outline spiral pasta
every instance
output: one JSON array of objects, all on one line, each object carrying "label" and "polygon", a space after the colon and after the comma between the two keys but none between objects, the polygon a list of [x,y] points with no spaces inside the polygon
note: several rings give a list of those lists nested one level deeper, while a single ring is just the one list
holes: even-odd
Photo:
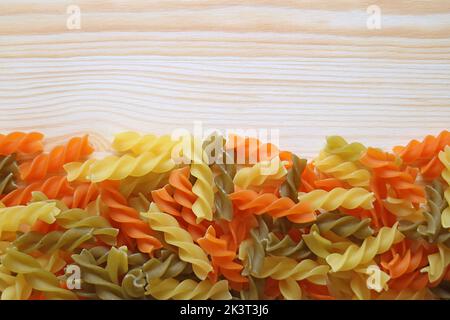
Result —
[{"label": "spiral pasta", "polygon": [[428,258],[429,265],[421,270],[423,272],[427,272],[429,277],[430,282],[434,282],[438,280],[443,277],[450,263],[450,248],[442,244],[438,245],[438,252],[434,254],[429,255]]},{"label": "spiral pasta", "polygon": [[330,155],[325,153],[321,153],[315,161],[315,165],[317,169],[338,179],[344,181],[348,183],[354,187],[368,187],[370,178],[370,173],[365,169],[360,168],[352,162],[346,161],[336,155]]},{"label": "spiral pasta", "polygon": [[284,177],[287,173],[285,165],[278,156],[272,159],[272,160],[264,162],[260,162],[251,167],[243,168],[238,170],[233,180],[234,184],[242,188],[246,189],[251,186],[260,186],[268,180],[278,180]]},{"label": "spiral pasta", "polygon": [[124,234],[132,239],[135,239],[137,243],[138,249],[142,252],[150,254],[156,249],[158,249],[162,246],[159,240],[153,236],[148,224],[141,220],[137,211],[127,205],[126,200],[114,187],[115,186],[103,185],[101,192],[101,198],[109,209],[108,214],[111,220],[112,220],[119,224],[121,229]]},{"label": "spiral pasta", "polygon": [[166,242],[178,248],[180,259],[192,264],[194,272],[199,279],[204,280],[208,274],[213,269],[206,255],[202,249],[194,243],[190,234],[180,227],[176,219],[169,215],[160,211],[158,207],[154,204],[152,204],[148,213],[149,223],[152,229],[163,233]]},{"label": "spiral pasta", "polygon": [[205,161],[208,161],[207,156],[204,151],[200,142],[196,138],[184,139],[185,148],[191,151],[184,155],[191,159],[190,174],[197,179],[192,188],[192,192],[198,197],[192,206],[192,210],[195,214],[198,222],[204,219],[210,221],[213,219],[214,195],[213,189],[214,185],[212,171]]},{"label": "spiral pasta", "polygon": [[17,162],[14,155],[9,155],[7,156],[0,156],[0,195],[8,193],[12,191],[17,188],[16,181],[16,177],[18,170]]},{"label": "spiral pasta", "polygon": [[0,155],[10,155],[14,153],[18,153],[31,154],[36,153],[42,151],[43,147],[42,139],[44,138],[43,134],[35,132],[26,133],[24,132],[13,132],[6,135],[0,133]]},{"label": "spiral pasta", "polygon": [[338,156],[347,161],[353,162],[359,160],[362,155],[367,149],[363,144],[357,142],[349,143],[341,136],[330,136],[326,138],[326,145],[324,151],[330,154]]},{"label": "spiral pasta", "polygon": [[14,232],[18,231],[21,225],[25,225],[32,226],[37,220],[42,221],[48,223],[53,223],[56,219],[55,217],[60,213],[60,209],[58,209],[54,203],[39,202],[35,202],[30,204],[26,206],[17,206],[2,208],[0,208],[0,237],[3,232]]},{"label": "spiral pasta", "polygon": [[445,167],[445,171],[444,169],[442,173],[442,177],[447,183],[448,187],[445,192],[445,198],[447,202],[447,207],[442,213],[441,219],[442,225],[445,228],[450,228],[450,147],[446,146],[444,151],[440,152],[439,154],[439,158],[442,163]]},{"label": "spiral pasta", "polygon": [[5,195],[1,200],[6,206],[10,206],[25,205],[30,201],[32,197],[32,193],[37,191],[41,192],[51,199],[58,199],[72,194],[74,190],[67,181],[66,177],[62,176],[53,176],[41,182],[35,182],[30,184],[25,187],[18,188]]},{"label": "spiral pasta", "polygon": [[416,178],[416,174],[407,168],[403,170],[400,167],[398,163],[398,159],[393,155],[374,148],[369,148],[360,160],[361,163],[372,170],[375,177],[384,184],[389,184],[396,193],[398,198],[407,199],[414,203],[421,203],[425,202],[425,192],[422,186],[415,183]]},{"label": "spiral pasta", "polygon": [[77,265],[81,268],[81,273],[82,281],[86,284],[92,286],[96,296],[100,299],[105,300],[111,300],[124,299],[125,297],[122,288],[119,283],[118,277],[128,271],[128,258],[125,248],[118,248],[112,247],[107,254],[107,263],[105,267],[100,266],[91,252],[85,249],[79,254],[72,255],[72,258]]},{"label": "spiral pasta", "polygon": [[88,136],[78,137],[70,139],[66,145],[56,147],[47,154],[41,154],[30,161],[22,163],[19,167],[21,176],[22,179],[28,181],[43,179],[50,173],[56,173],[62,169],[64,164],[79,160],[89,155],[94,151],[88,140]]},{"label": "spiral pasta", "polygon": [[217,173],[214,178],[214,182],[217,188],[217,192],[214,197],[214,206],[217,208],[215,213],[217,218],[231,221],[233,214],[232,202],[229,197],[230,193],[234,192],[235,188],[233,181],[233,179],[236,173],[236,166],[230,156],[224,148],[225,140],[223,137],[213,133],[205,142],[203,147],[207,149],[210,145],[214,147],[215,160],[211,166],[213,170],[216,169]]},{"label": "spiral pasta", "polygon": [[[248,280],[240,274],[243,267],[240,263],[236,262],[236,253],[228,248],[226,239],[221,239],[216,236],[216,232],[214,228],[210,226],[203,237],[197,240],[199,245],[207,254],[211,256],[213,269],[220,271],[224,276],[228,280],[235,283],[246,283]],[[217,273],[215,272],[213,280],[217,280]]]},{"label": "spiral pasta", "polygon": [[450,131],[445,130],[435,137],[430,135],[426,136],[423,141],[414,140],[410,141],[406,147],[398,146],[394,148],[394,152],[399,155],[405,164],[417,166],[421,168],[421,172],[423,177],[429,180],[436,179],[441,174],[443,167],[438,159],[438,155],[445,147],[450,145]]},{"label": "spiral pasta", "polygon": [[73,181],[79,177],[86,177],[85,179],[95,182],[101,182],[107,180],[120,180],[129,177],[139,177],[144,176],[152,172],[163,173],[171,170],[175,164],[173,160],[169,158],[168,153],[155,154],[148,151],[137,156],[126,154],[120,157],[113,155],[100,160],[90,161],[87,163],[75,163],[64,167]]},{"label": "spiral pasta", "polygon": [[215,283],[214,284],[208,280],[205,280],[198,282],[188,279],[180,282],[172,278],[168,279],[154,279],[149,281],[146,294],[150,295],[159,300],[166,300],[170,299],[183,300],[205,300],[209,299],[214,300],[225,300],[232,299],[228,289],[228,284],[226,280],[222,280]]},{"label": "spiral pasta", "polygon": [[139,300],[194,299],[334,300],[441,299],[449,299],[450,255],[449,201],[450,197],[450,155],[449,134],[446,130],[435,136],[428,136],[422,141],[414,140],[390,153],[336,136],[327,137],[325,146],[315,160],[307,161],[292,153],[254,138],[232,135],[227,139],[215,132],[204,139],[188,134],[177,137],[129,132],[118,133],[114,138],[110,154],[102,158],[89,157],[93,150],[86,136],[73,138],[64,146],[55,147],[50,153],[43,153],[42,134],[14,133],[0,136],[0,298],[4,300],[65,299],[99,300],[135,299]]},{"label": "spiral pasta", "polygon": [[119,152],[131,152],[136,155],[142,154],[146,152],[151,152],[155,154],[161,153],[165,153],[173,148],[179,142],[177,139],[173,139],[168,135],[161,136],[159,137],[155,135],[150,134],[142,135],[136,132],[123,132],[115,135],[112,145],[113,149]]},{"label": "spiral pasta", "polygon": [[316,224],[319,228],[320,232],[332,231],[340,236],[345,238],[353,236],[359,239],[365,239],[373,234],[373,231],[370,226],[370,219],[366,219],[360,220],[354,217],[334,212],[326,212],[321,214],[317,217]]},{"label": "spiral pasta", "polygon": [[376,237],[370,237],[366,238],[361,246],[351,245],[342,254],[338,253],[333,253],[327,256],[326,260],[334,272],[340,271],[344,271],[353,269],[359,265],[368,263],[377,255],[385,252],[390,249],[392,245],[402,240],[404,236],[397,230],[397,225],[391,228],[384,227],[380,229]]},{"label": "spiral pasta", "polygon": [[1,262],[3,266],[9,270],[18,274],[18,275],[22,274],[24,279],[33,289],[44,293],[48,299],[77,299],[76,295],[71,291],[61,288],[59,284],[59,281],[53,273],[42,268],[38,261],[32,257],[13,248],[10,248],[5,255],[1,257]]},{"label": "spiral pasta", "polygon": [[298,202],[298,192],[301,186],[302,181],[301,177],[305,169],[307,164],[307,160],[300,158],[294,154],[291,155],[292,161],[292,167],[288,169],[286,176],[286,180],[280,187],[280,195],[284,197],[289,197],[293,202]]},{"label": "spiral pasta", "polygon": [[269,193],[259,194],[251,190],[243,190],[232,193],[230,197],[236,207],[240,210],[246,212],[252,212],[253,214],[260,215],[266,213],[275,218],[287,217],[291,221],[299,223],[307,223],[315,220],[316,216],[311,207],[309,202],[295,203],[290,198],[282,197],[284,198],[279,198],[274,195]]},{"label": "spiral pasta", "polygon": [[365,209],[369,209],[373,208],[374,194],[362,188],[353,188],[348,190],[341,188],[336,188],[328,192],[323,190],[315,190],[305,194],[299,194],[299,199],[300,203],[308,203],[313,210],[323,209],[329,211],[335,210],[341,207],[348,209],[354,209],[360,207]]},{"label": "spiral pasta", "polygon": [[329,270],[328,266],[320,264],[310,259],[306,259],[298,262],[296,260],[285,257],[274,256],[270,257],[265,257],[262,269],[259,274],[252,275],[259,278],[265,278],[270,277],[277,280],[293,279],[297,281],[307,279],[311,281],[323,284],[326,279],[326,276]]},{"label": "spiral pasta", "polygon": [[445,243],[450,246],[450,235],[444,228],[443,230],[441,222],[443,213],[447,205],[447,204],[444,198],[444,193],[442,183],[436,179],[431,185],[427,185],[426,188],[428,204],[428,210],[423,211],[425,221],[414,222],[406,221],[400,221],[400,225],[399,229],[412,239],[416,239],[420,237],[423,237],[431,243]]}]

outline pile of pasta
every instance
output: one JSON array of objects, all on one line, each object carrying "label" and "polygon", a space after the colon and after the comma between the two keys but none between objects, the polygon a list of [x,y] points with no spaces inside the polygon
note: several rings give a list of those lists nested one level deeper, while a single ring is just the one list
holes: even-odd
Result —
[{"label": "pile of pasta", "polygon": [[336,136],[328,137],[324,148],[315,159],[308,161],[293,153],[251,137],[211,135],[204,139],[188,135],[177,138],[132,132],[119,133],[114,137],[110,155],[96,156],[87,136],[73,137],[64,144],[44,151],[44,136],[39,133],[16,132],[0,135],[0,299],[265,299],[448,299],[450,295],[450,207],[450,132],[444,131],[438,135],[412,141],[387,152]]}]

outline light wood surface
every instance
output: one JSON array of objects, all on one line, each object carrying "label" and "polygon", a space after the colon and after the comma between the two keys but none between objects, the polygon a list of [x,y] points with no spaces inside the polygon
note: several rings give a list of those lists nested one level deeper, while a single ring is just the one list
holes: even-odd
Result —
[{"label": "light wood surface", "polygon": [[[108,1],[104,0],[62,1],[0,0],[0,132],[40,130],[46,133],[50,146],[63,141],[70,135],[89,133],[99,150],[107,150],[113,133],[131,129],[147,132],[167,133],[176,128],[192,129],[195,121],[201,121],[205,129],[280,129],[280,146],[310,158],[319,151],[327,135],[340,134],[351,140],[359,140],[367,145],[389,147],[450,128],[450,0],[395,0],[371,1],[329,0],[300,1],[288,0],[190,0],[150,0]],[[366,27],[367,7],[374,4],[381,8],[381,29],[370,30]],[[69,30],[66,25],[68,5],[78,5],[81,10],[81,30]]]}]

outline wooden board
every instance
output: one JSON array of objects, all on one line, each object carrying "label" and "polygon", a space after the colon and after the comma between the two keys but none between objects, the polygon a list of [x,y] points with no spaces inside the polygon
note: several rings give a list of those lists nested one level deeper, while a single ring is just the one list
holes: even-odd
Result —
[{"label": "wooden board", "polygon": [[[450,0],[421,1],[417,0],[349,1],[239,0],[148,0],[110,1],[102,0],[62,1],[1,0],[0,5],[0,130],[4,132],[15,130],[38,130],[46,133],[51,146],[61,142],[70,135],[89,133],[99,150],[106,150],[114,132],[131,129],[147,132],[167,133],[177,128],[192,128],[195,121],[201,121],[204,128],[280,130],[280,146],[310,158],[320,150],[326,135],[337,134],[370,145],[388,147],[450,128]],[[81,29],[67,29],[67,7],[77,5],[81,11]],[[369,29],[366,23],[372,12],[366,8],[375,3],[381,11],[381,29]]]}]

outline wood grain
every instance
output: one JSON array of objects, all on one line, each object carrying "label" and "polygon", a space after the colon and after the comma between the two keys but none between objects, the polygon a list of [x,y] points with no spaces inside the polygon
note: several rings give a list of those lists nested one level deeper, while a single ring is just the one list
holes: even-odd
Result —
[{"label": "wood grain", "polygon": [[[0,131],[25,130],[39,130],[46,133],[51,146],[74,134],[89,133],[99,150],[106,150],[114,132],[131,129],[147,132],[167,133],[176,128],[192,128],[195,121],[202,121],[205,129],[280,129],[280,145],[310,158],[322,147],[325,135],[338,134],[371,145],[389,147],[450,127],[450,1],[397,0],[369,1],[220,0],[110,1],[101,0],[59,1],[3,0],[0,5]],[[382,27],[379,31],[366,28],[367,7],[374,4],[381,8]],[[67,6],[76,4],[81,8],[81,30],[67,30]]]}]

